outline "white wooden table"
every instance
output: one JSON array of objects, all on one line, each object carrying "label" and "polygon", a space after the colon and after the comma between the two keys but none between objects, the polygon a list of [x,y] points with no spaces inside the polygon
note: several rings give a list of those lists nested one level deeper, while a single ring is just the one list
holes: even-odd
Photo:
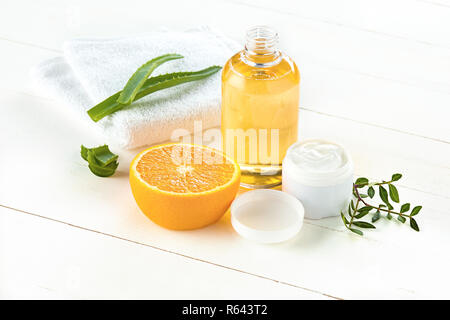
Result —
[{"label": "white wooden table", "polygon": [[[3,0],[0,7],[0,298],[284,298],[291,299],[412,298],[449,298],[450,233],[450,0],[370,0],[262,1],[253,0],[219,1],[101,1]],[[200,24],[213,25],[241,43],[246,29],[252,25],[270,24],[279,30],[282,48],[297,61],[302,74],[300,120],[300,138],[316,137],[327,138],[347,146],[354,158],[357,174],[376,179],[387,179],[395,171],[405,175],[398,185],[402,202],[424,205],[418,220],[422,231],[417,233],[395,221],[379,221],[377,230],[368,233],[362,238],[346,231],[338,217],[317,221],[307,220],[300,234],[293,240],[277,245],[258,245],[240,238],[231,227],[228,214],[215,225],[197,231],[175,232],[159,228],[140,213],[132,197],[128,183],[128,164],[137,151],[112,150],[120,154],[120,167],[114,178],[102,179],[91,174],[79,156],[79,144],[95,145],[103,142],[83,124],[73,120],[65,108],[32,92],[28,83],[28,68],[45,59],[60,55],[63,40],[79,36],[113,36],[140,33],[162,25],[181,30]]]}]

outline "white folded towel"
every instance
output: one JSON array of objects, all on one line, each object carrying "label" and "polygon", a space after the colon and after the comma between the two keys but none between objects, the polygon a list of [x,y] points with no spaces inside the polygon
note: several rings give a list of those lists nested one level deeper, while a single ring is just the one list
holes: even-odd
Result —
[{"label": "white folded towel", "polygon": [[223,66],[229,57],[238,50],[239,46],[233,41],[207,27],[203,27],[183,32],[158,31],[139,36],[109,39],[78,39],[66,42],[63,49],[63,56],[46,61],[33,68],[31,75],[35,88],[38,92],[65,104],[78,111],[84,118],[102,131],[108,144],[127,149],[169,140],[173,131],[180,128],[193,132],[194,120],[201,120],[203,129],[220,125],[220,71],[205,79],[158,91],[95,123],[87,116],[86,111],[109,96],[122,89],[135,70],[148,60],[167,53],[177,53],[183,55],[183,59],[166,62],[155,70],[152,76],[169,72],[196,71],[214,65]]}]

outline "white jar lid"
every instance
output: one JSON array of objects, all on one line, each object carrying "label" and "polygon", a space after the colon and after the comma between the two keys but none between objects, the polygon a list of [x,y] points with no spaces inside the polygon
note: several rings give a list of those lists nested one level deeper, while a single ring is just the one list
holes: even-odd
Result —
[{"label": "white jar lid", "polygon": [[245,238],[263,243],[275,243],[287,240],[295,236],[303,226],[304,208],[301,202],[293,196],[281,191],[266,189],[248,191],[241,195],[234,200],[230,208],[231,214],[231,223],[236,232]]}]

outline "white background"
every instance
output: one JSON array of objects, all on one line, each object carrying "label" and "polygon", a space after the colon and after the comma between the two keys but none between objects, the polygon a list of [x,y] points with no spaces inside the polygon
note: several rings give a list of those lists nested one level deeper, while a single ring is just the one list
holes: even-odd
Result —
[{"label": "white background", "polygon": [[[450,190],[450,0],[370,0],[262,1],[251,0],[221,1],[196,0],[184,1],[49,1],[1,0],[0,16],[0,298],[275,298],[313,299],[388,298],[449,298]],[[174,232],[157,227],[139,212],[130,192],[127,175],[129,162],[138,150],[128,152],[113,150],[120,155],[120,166],[114,178],[102,179],[91,174],[79,156],[79,144],[93,145],[103,143],[84,124],[73,120],[65,108],[30,91],[27,74],[31,66],[45,59],[61,55],[62,41],[80,36],[114,36],[141,33],[163,26],[181,30],[200,24],[214,26],[241,43],[246,29],[256,24],[268,24],[278,29],[283,50],[296,61],[302,74],[299,138],[320,137],[343,143],[350,151],[356,164],[356,173],[374,179],[389,179],[392,173],[399,172],[405,176],[398,183],[401,201],[424,206],[417,219],[422,232],[418,233],[395,221],[378,221],[377,228],[362,237],[347,233],[338,217],[315,221],[307,220],[300,234],[293,240],[277,245],[258,245],[240,238],[231,227],[228,214],[215,225],[198,231]]]}]

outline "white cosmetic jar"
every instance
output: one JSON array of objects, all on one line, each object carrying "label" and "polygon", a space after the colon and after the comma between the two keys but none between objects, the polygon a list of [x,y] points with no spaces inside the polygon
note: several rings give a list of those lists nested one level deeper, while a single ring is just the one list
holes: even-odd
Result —
[{"label": "white cosmetic jar", "polygon": [[343,209],[348,205],[352,193],[353,175],[353,163],[349,154],[343,147],[335,143],[324,140],[315,139],[313,140],[306,140],[297,142],[290,146],[282,163],[282,190],[292,195],[301,201],[305,209],[305,217],[311,219],[318,219],[333,216],[338,216]]}]

